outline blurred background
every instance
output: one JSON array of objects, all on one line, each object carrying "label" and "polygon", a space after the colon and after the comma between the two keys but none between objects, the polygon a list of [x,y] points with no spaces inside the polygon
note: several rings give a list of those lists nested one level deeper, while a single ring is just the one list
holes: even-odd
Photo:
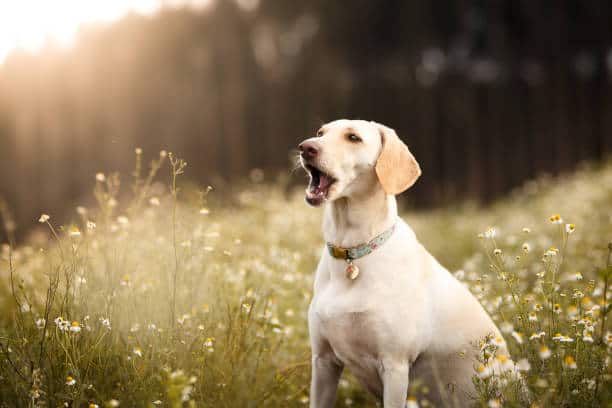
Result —
[{"label": "blurred background", "polygon": [[160,149],[172,150],[188,161],[187,176],[202,185],[213,183],[221,192],[236,179],[274,180],[279,173],[287,176],[290,184],[304,183],[300,172],[292,173],[292,149],[325,122],[342,117],[372,119],[394,127],[421,163],[425,175],[406,196],[413,206],[432,207],[472,200],[487,203],[537,174],[570,171],[582,160],[599,161],[612,151],[612,9],[611,1],[430,0],[342,1],[223,0],[173,1],[149,0],[103,1],[65,0],[57,2],[26,0],[0,3],[0,194],[14,211],[21,234],[45,211],[61,221],[74,213],[74,206],[90,195],[96,171],[129,173],[134,164],[134,148],[143,147],[146,158],[155,157]]}]

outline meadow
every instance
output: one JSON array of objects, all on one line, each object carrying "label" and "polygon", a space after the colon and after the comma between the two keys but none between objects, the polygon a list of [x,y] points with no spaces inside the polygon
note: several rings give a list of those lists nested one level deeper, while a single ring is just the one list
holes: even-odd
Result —
[{"label": "meadow", "polygon": [[[18,246],[2,245],[0,271],[0,406],[99,407],[108,406],[299,407],[308,405],[310,362],[306,314],[312,292],[313,272],[322,250],[321,210],[306,207],[302,192],[289,188],[285,177],[264,184],[258,171],[229,196],[217,197],[214,187],[197,188],[186,181],[187,164],[163,151],[147,167],[142,150],[137,149],[135,171],[122,179],[116,174],[98,173],[92,181],[96,206],[76,206],[72,224],[58,225],[52,213],[31,222],[39,227],[38,239]],[[483,339],[481,360],[474,363],[474,379],[478,392],[474,405],[485,407],[589,407],[610,406],[612,336],[607,322],[612,276],[612,162],[596,166],[584,165],[572,174],[535,179],[486,208],[468,203],[429,211],[403,211],[403,218],[410,224],[426,247],[475,294],[503,331],[511,356],[496,353],[502,339]],[[337,407],[377,406],[346,372],[340,384]],[[407,407],[427,406],[427,384],[412,383]],[[9,238],[14,232],[9,209],[0,205]],[[508,370],[502,374],[491,369],[495,360]],[[529,392],[520,392],[518,384],[525,384]]]}]

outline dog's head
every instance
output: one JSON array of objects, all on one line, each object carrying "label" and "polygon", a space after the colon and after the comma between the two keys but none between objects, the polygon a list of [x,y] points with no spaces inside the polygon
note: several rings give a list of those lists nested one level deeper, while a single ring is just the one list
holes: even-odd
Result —
[{"label": "dog's head", "polygon": [[332,121],[322,126],[318,131],[316,136],[303,141],[299,146],[301,164],[310,176],[310,183],[306,190],[306,201],[315,207],[327,200],[333,200],[369,191],[375,183],[379,183],[387,195],[399,194],[413,185],[422,173],[418,163],[407,147],[399,138],[394,130],[378,123],[359,120],[342,120]]}]

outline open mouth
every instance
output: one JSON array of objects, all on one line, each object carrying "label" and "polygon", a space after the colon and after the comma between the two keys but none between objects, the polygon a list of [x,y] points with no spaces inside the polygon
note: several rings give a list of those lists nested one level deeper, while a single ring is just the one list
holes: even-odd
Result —
[{"label": "open mouth", "polygon": [[305,166],[310,176],[310,182],[306,192],[306,201],[313,206],[318,206],[327,199],[331,187],[336,180],[332,176],[309,164]]}]

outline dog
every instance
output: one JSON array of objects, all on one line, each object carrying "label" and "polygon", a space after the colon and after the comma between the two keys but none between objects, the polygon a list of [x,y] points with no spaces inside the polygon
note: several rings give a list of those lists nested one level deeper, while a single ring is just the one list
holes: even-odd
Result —
[{"label": "dog", "polygon": [[326,124],[312,137],[299,144],[300,162],[311,178],[304,198],[312,206],[324,206],[323,235],[327,243],[315,273],[314,291],[308,314],[308,319],[312,356],[312,375],[310,395],[310,408],[332,407],[335,402],[338,383],[344,367],[350,370],[362,386],[383,402],[385,408],[404,407],[407,399],[409,382],[418,378],[431,389],[427,397],[435,406],[469,406],[475,393],[473,381],[479,341],[487,336],[501,338],[500,332],[490,317],[469,290],[452,276],[418,241],[412,229],[398,216],[395,196],[411,187],[422,173],[418,162],[393,129],[375,122],[341,119]]}]

